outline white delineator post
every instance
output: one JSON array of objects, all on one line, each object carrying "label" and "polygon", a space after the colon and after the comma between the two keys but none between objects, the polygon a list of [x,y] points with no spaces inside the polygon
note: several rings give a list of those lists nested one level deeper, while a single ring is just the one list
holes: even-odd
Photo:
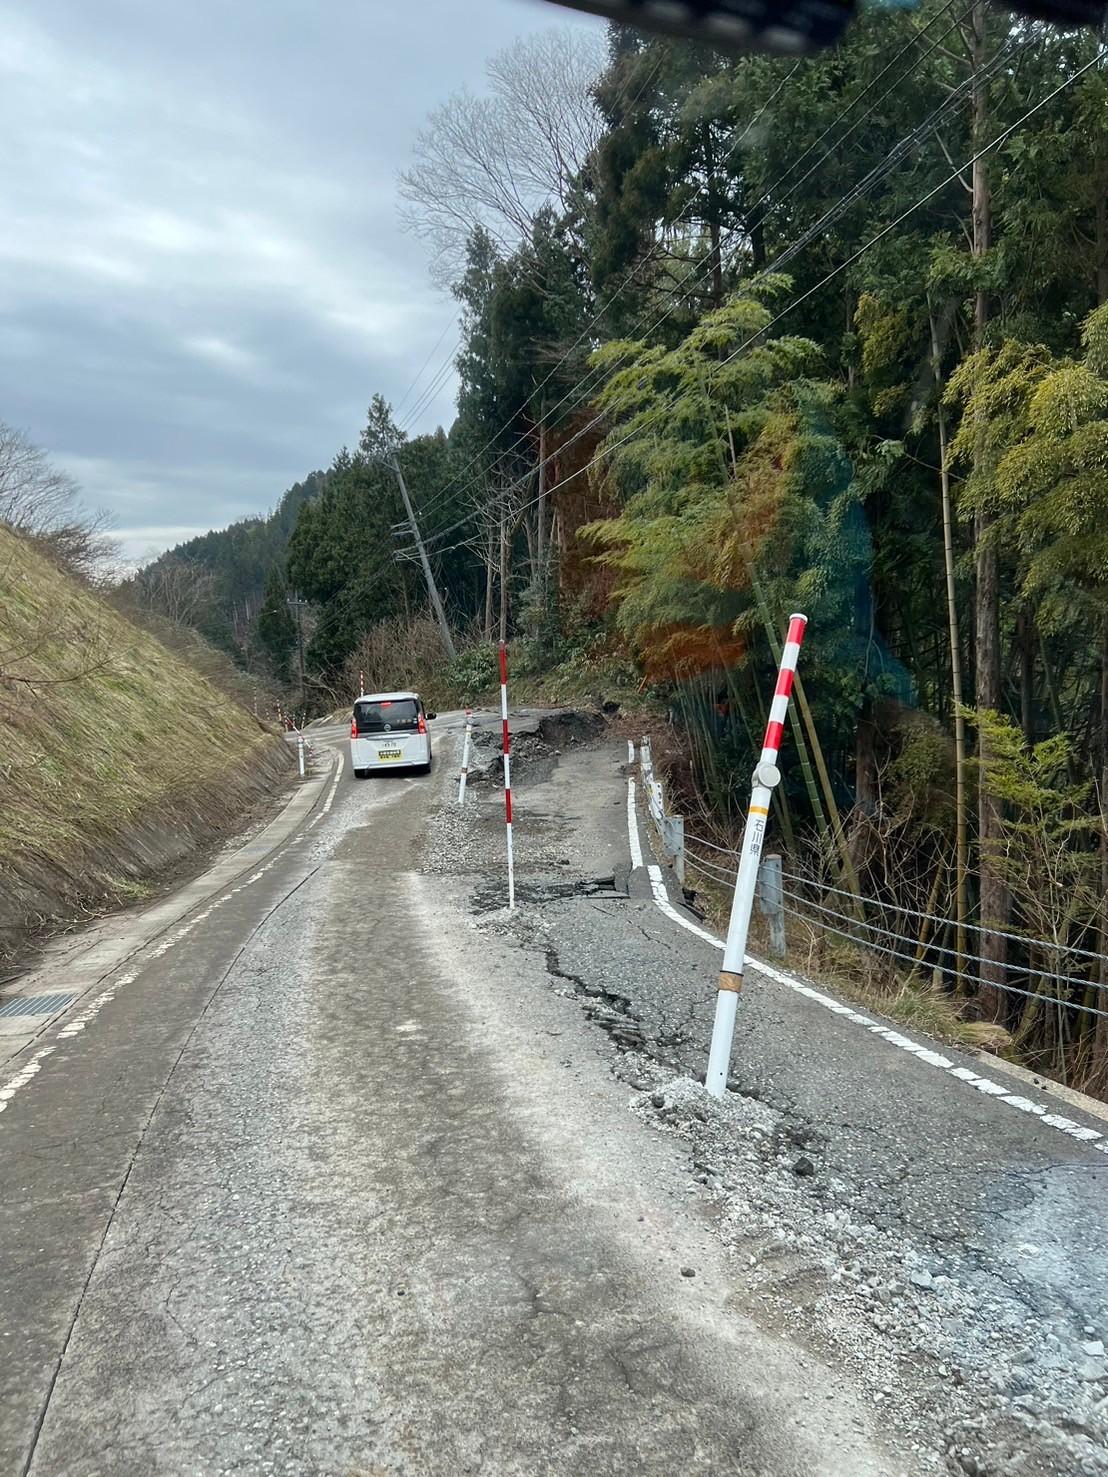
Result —
[{"label": "white delineator post", "polygon": [[510,768],[510,735],[508,717],[507,686],[507,653],[506,642],[501,640],[499,644],[499,658],[501,685],[503,764],[505,804],[509,909],[514,909],[514,870]]},{"label": "white delineator post", "polygon": [[752,793],[746,822],[718,990],[705,1087],[712,1096],[722,1097],[726,1088],[739,992],[742,987],[747,937],[772,792],[781,779],[777,763],[799,652],[808,619],[800,613],[791,615],[761,755],[752,778]]},{"label": "white delineator post", "polygon": [[303,732],[299,732],[297,739],[298,761],[299,777],[304,779],[305,773],[305,753]]},{"label": "white delineator post", "polygon": [[472,711],[468,706],[465,710],[465,728],[462,761],[459,779],[458,802],[459,806],[464,804],[471,744],[472,730]]},{"label": "white delineator post", "polygon": [[360,670],[359,677],[359,696],[365,696],[365,687],[364,672]]}]

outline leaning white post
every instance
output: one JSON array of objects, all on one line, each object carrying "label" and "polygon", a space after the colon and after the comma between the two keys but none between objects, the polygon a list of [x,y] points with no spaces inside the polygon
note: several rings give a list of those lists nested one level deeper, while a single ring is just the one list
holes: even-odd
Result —
[{"label": "leaning white post", "polygon": [[464,803],[471,746],[472,728],[472,711],[468,706],[465,710],[465,729],[462,762],[459,779],[458,803],[461,807]]},{"label": "leaning white post", "polygon": [[503,762],[505,801],[509,910],[514,909],[514,869],[510,772],[510,738],[507,696],[507,655],[506,642],[502,639],[499,644],[499,659],[501,683]]},{"label": "leaning white post", "polygon": [[790,621],[759,762],[752,777],[752,791],[738,869],[719,984],[705,1087],[712,1096],[722,1097],[726,1088],[739,992],[742,987],[747,936],[772,792],[781,779],[777,763],[799,652],[808,618],[801,614],[793,614]]}]

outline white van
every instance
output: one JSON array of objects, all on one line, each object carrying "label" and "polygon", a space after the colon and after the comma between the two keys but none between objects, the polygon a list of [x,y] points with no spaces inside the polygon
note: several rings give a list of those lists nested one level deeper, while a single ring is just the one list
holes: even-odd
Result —
[{"label": "white van", "polygon": [[423,772],[429,771],[433,757],[427,723],[437,715],[426,712],[418,692],[387,692],[363,695],[354,700],[350,739],[351,763],[354,779],[363,778],[372,770],[413,766]]}]

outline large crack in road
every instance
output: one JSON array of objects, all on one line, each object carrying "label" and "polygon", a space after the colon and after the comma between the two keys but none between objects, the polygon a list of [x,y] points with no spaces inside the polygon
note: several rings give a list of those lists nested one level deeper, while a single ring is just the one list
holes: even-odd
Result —
[{"label": "large crack in road", "polygon": [[[472,905],[493,874],[495,790],[458,824],[446,756],[456,720],[446,721],[433,776],[321,784],[317,803],[266,861],[165,933],[166,906],[119,920],[121,965],[96,976],[98,1011],[80,1019],[83,998],[33,1043],[37,1066],[6,1099],[0,1123],[0,1471],[35,1474],[267,1473],[412,1474],[744,1473],[756,1477],[913,1477],[918,1465],[841,1371],[743,1314],[735,1301],[735,1267],[686,1191],[683,1145],[628,1112],[628,1088],[608,1070],[617,1047],[551,986],[545,963]],[[550,908],[629,907],[626,855],[578,860],[576,819],[535,811],[520,822],[521,883],[547,889],[518,911],[537,920]],[[99,928],[97,960],[110,957],[110,930]],[[563,756],[540,756],[553,783]]]},{"label": "large crack in road", "polygon": [[[543,908],[479,921],[543,961],[551,981],[609,1033],[612,1071],[635,1089],[634,1113],[687,1145],[687,1171],[739,1269],[735,1300],[766,1326],[782,1329],[850,1369],[926,1469],[994,1477],[1108,1472],[1108,1383],[1103,1340],[1108,1314],[1103,1157],[894,1050],[755,972],[743,1001],[731,1089],[720,1108],[701,1089],[719,956],[658,912],[645,876],[634,874],[626,903],[588,906],[550,894]],[[574,861],[579,872],[627,847],[619,810],[620,745],[565,756],[530,794],[538,838],[561,817],[572,821]],[[475,816],[470,851],[480,856],[485,837]]]}]

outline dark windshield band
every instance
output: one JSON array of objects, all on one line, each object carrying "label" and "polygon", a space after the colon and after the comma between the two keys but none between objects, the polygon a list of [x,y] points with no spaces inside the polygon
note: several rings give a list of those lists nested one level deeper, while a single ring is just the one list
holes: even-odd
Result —
[{"label": "dark windshield band", "polygon": [[376,733],[417,729],[419,713],[416,701],[408,699],[379,702],[358,702],[354,708],[354,718],[358,733]]}]

